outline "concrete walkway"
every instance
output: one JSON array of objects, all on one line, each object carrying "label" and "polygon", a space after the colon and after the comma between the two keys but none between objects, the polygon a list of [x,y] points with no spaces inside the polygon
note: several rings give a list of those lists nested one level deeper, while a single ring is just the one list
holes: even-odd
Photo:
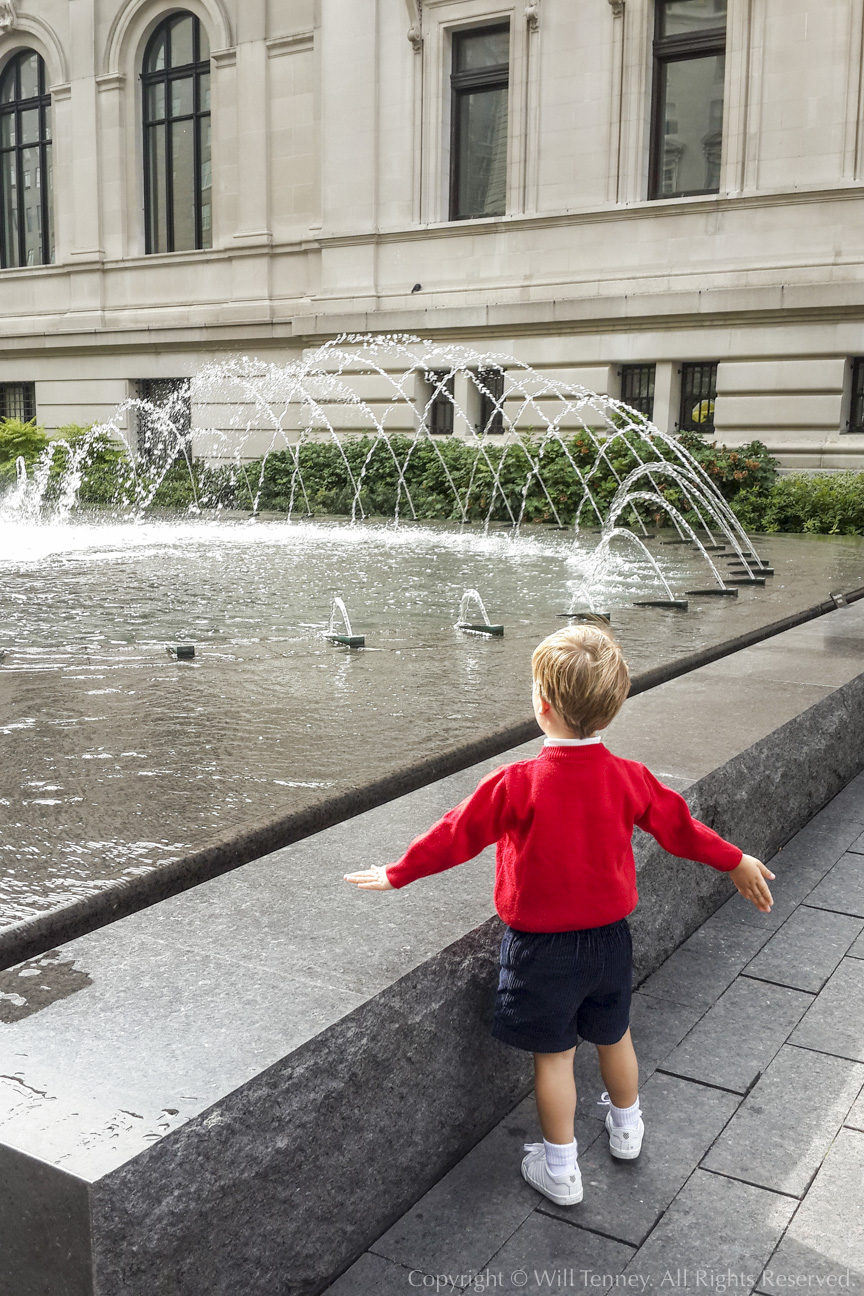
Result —
[{"label": "concrete walkway", "polygon": [[329,1296],[406,1296],[411,1292],[647,1290],[713,1292],[864,1291],[864,779],[860,774],[774,858],[774,910],[764,917],[736,894],[641,985],[634,996],[632,1030],[641,1065],[641,1100],[647,1129],[642,1155],[636,1163],[617,1163],[609,1157],[594,1050],[582,1044],[576,1054],[579,1159],[584,1183],[583,1203],[560,1209],[527,1186],[519,1175],[523,1143],[541,1138],[531,1094],[328,1288]]}]

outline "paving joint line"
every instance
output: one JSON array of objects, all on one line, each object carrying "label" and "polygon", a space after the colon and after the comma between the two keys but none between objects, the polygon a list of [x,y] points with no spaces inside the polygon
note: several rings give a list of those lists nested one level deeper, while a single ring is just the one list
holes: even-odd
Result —
[{"label": "paving joint line", "polygon": [[728,1172],[715,1169],[700,1162],[698,1168],[717,1177],[751,1186],[757,1189],[790,1199],[799,1204],[804,1199],[797,1194],[774,1188],[770,1188],[763,1184],[758,1183]]}]

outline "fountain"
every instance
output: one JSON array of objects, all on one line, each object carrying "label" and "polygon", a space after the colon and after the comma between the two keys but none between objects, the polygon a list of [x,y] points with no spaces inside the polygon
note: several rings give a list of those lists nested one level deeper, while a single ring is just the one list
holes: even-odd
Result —
[{"label": "fountain", "polygon": [[[365,637],[356,635],[353,632],[345,603],[341,597],[335,596],[332,601],[327,629],[323,632],[326,639],[331,642],[352,648],[365,647]],[[343,629],[340,633],[336,628],[337,615],[342,618]]]},{"label": "fountain", "polygon": [[[456,628],[470,633],[498,637],[502,637],[504,633],[504,625],[491,625],[482,597],[477,590],[469,589],[464,592],[461,600],[456,624]],[[480,619],[472,622],[467,619],[472,605],[476,606]]]},{"label": "fountain", "polygon": [[[0,683],[4,696],[5,823],[0,840],[0,940],[75,908],[99,907],[102,896],[169,894],[175,875],[204,877],[223,846],[233,866],[340,811],[346,787],[399,783],[416,750],[437,764],[524,714],[526,661],[558,617],[613,616],[634,670],[657,669],[814,604],[826,589],[854,586],[861,546],[777,538],[769,568],[706,473],[684,448],[618,401],[538,372],[509,356],[410,338],[343,337],[285,365],[241,358],[205,365],[186,394],[162,406],[130,399],[105,424],[19,460],[0,504]],[[354,633],[346,605],[362,609],[364,636]],[[373,651],[332,653],[331,646],[359,648],[374,636]],[[484,640],[496,638],[494,673]]]}]

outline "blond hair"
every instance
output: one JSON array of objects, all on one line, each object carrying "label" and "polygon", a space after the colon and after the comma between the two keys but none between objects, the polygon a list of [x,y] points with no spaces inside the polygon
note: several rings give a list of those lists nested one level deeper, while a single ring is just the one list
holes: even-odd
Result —
[{"label": "blond hair", "polygon": [[630,687],[629,671],[620,647],[605,623],[597,621],[568,627],[551,634],[538,645],[532,656],[532,673],[540,694],[578,738],[586,738],[608,725],[623,705]]}]

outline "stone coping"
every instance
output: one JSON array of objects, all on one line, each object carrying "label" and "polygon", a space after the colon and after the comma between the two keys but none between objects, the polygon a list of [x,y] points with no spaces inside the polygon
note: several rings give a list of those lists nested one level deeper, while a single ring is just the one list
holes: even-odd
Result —
[{"label": "stone coping", "polygon": [[[341,878],[347,869],[397,858],[407,841],[468,792],[493,761],[487,760],[124,919],[3,975],[0,1098],[0,1193],[1,1279],[13,1278],[15,1295],[90,1296],[115,1289],[148,1296],[253,1294],[311,1296],[401,1214],[528,1091],[530,1058],[489,1038],[501,925],[491,905],[494,864],[491,850],[470,864],[387,895],[354,891]],[[645,762],[666,782],[684,792],[696,812],[751,853],[769,856],[864,765],[864,605],[843,608],[629,699],[608,737],[610,749]],[[640,833],[637,856],[641,902],[632,920],[638,974],[649,974],[729,895],[730,881],[714,871],[668,857]],[[537,751],[536,741],[505,754],[516,760]]]}]

